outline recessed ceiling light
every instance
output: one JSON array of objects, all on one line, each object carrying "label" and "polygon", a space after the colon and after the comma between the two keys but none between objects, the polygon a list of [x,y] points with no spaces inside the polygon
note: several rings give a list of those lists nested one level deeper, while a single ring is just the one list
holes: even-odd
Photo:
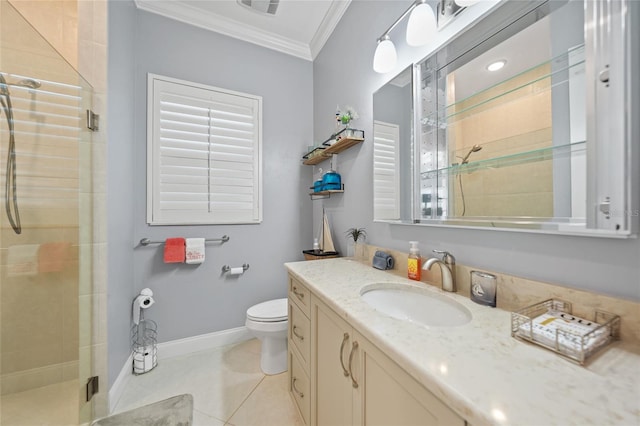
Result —
[{"label": "recessed ceiling light", "polygon": [[505,66],[506,62],[506,60],[498,60],[500,61],[496,61],[490,64],[486,67],[488,71],[495,71],[499,70]]}]

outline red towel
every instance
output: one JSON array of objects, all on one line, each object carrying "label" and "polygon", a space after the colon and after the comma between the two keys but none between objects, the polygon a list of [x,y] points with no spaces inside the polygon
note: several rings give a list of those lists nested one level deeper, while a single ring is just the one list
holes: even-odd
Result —
[{"label": "red towel", "polygon": [[45,272],[61,272],[69,259],[69,255],[71,244],[67,242],[50,242],[41,244],[38,251],[38,272],[42,273]]},{"label": "red towel", "polygon": [[164,263],[184,263],[185,259],[185,238],[169,238],[165,240],[164,251]]}]

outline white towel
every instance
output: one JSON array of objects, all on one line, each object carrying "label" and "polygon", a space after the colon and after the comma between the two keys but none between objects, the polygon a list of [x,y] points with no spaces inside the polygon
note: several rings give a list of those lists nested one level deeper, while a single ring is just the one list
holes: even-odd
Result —
[{"label": "white towel", "polygon": [[186,258],[185,262],[188,264],[199,264],[204,262],[205,258],[205,238],[186,238]]},{"label": "white towel", "polygon": [[36,244],[30,244],[26,245],[13,245],[8,248],[7,271],[8,276],[35,276],[38,272],[38,253],[40,245]]}]

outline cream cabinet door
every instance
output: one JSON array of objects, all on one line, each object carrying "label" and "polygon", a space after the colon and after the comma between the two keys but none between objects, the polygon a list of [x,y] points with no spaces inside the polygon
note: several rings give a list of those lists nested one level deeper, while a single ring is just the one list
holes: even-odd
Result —
[{"label": "cream cabinet door", "polygon": [[437,426],[465,426],[465,421],[403,370],[393,361],[360,335],[354,334],[354,341],[358,343],[359,350],[357,364],[352,362],[353,376],[359,387],[353,390],[359,395],[356,409],[360,411],[353,417],[359,420],[357,424],[369,426],[416,426],[420,425]]},{"label": "cream cabinet door", "polygon": [[311,299],[311,406],[311,426],[341,426],[348,425],[371,426],[465,426],[465,421],[401,368],[391,359],[356,331],[342,318],[312,294]]},{"label": "cream cabinet door", "polygon": [[312,296],[311,316],[312,330],[312,409],[312,425],[323,426],[340,426],[353,424],[353,398],[352,385],[348,367],[349,359],[351,352],[353,331],[349,324],[342,319],[329,308]]}]

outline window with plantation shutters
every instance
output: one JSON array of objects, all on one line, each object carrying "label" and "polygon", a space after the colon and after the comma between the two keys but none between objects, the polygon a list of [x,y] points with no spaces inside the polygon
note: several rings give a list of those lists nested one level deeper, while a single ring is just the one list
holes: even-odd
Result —
[{"label": "window with plantation shutters", "polygon": [[150,74],[148,80],[148,167],[147,222],[152,225],[260,223],[262,218],[261,151],[261,121],[262,101],[260,97]]},{"label": "window with plantation shutters", "polygon": [[374,121],[374,165],[373,169],[374,177],[374,218],[378,220],[394,220],[400,218],[399,191],[399,126],[396,124],[387,123],[379,121]]}]

